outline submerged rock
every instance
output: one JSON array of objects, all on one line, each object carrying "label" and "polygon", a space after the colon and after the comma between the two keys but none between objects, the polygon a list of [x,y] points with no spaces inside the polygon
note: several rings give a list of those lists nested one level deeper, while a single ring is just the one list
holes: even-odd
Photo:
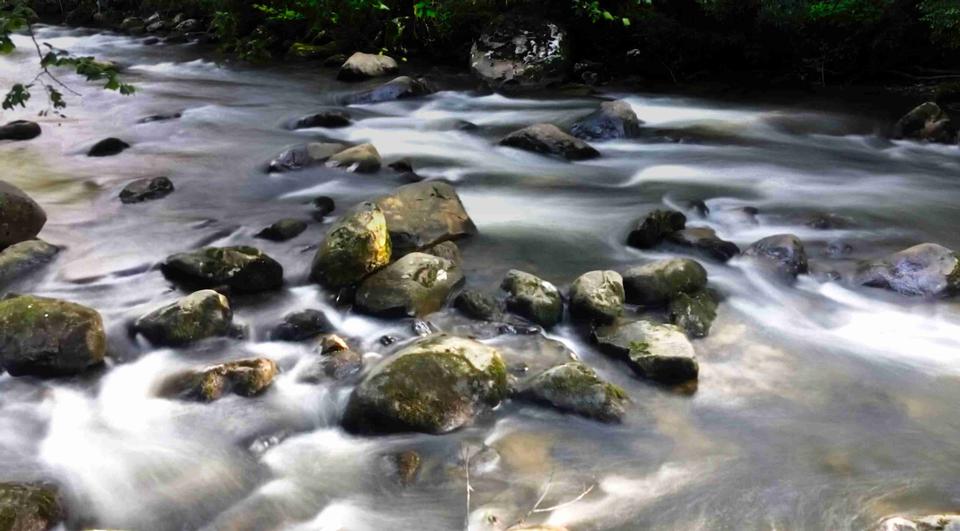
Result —
[{"label": "submerged rock", "polygon": [[662,306],[681,294],[690,294],[695,293],[705,288],[707,283],[707,271],[695,260],[678,258],[656,261],[629,269],[623,275],[623,279],[627,302],[648,306]]},{"label": "submerged rock", "polygon": [[67,301],[26,295],[0,300],[0,366],[13,376],[63,376],[76,374],[102,363],[106,352],[106,338],[100,314],[93,309]]},{"label": "submerged rock", "polygon": [[217,400],[230,393],[245,397],[252,397],[262,394],[272,383],[279,370],[275,362],[265,358],[257,358],[230,362],[213,366],[197,371],[192,371],[175,375],[169,378],[162,384],[158,394],[162,397],[209,402]]},{"label": "submerged rock", "polygon": [[93,145],[86,154],[90,157],[103,157],[116,155],[131,147],[129,144],[117,138],[110,137],[102,140]]},{"label": "submerged rock", "polygon": [[550,84],[562,81],[569,66],[567,34],[555,24],[541,19],[509,13],[494,20],[486,27],[472,47],[470,57],[471,71],[494,90],[507,92],[521,90],[541,89]]},{"label": "submerged rock", "polygon": [[905,295],[936,297],[952,296],[960,292],[960,258],[957,253],[945,247],[931,243],[924,243],[904,250],[877,261],[861,263],[856,273],[855,281],[862,285],[889,289]]},{"label": "submerged rock", "polygon": [[643,249],[653,248],[662,242],[664,238],[673,233],[685,229],[686,216],[678,211],[657,209],[647,214],[637,222],[636,227],[628,234],[627,244],[632,247]]},{"label": "submerged rock", "polygon": [[337,128],[346,127],[351,124],[350,116],[346,112],[340,111],[324,111],[298,119],[293,125],[292,129],[317,128]]},{"label": "submerged rock", "polygon": [[517,270],[510,270],[502,282],[501,289],[508,292],[507,307],[510,311],[528,319],[546,328],[550,328],[561,321],[563,316],[563,302],[560,292],[554,285],[531,274]]},{"label": "submerged rock", "polygon": [[273,173],[295,171],[325,162],[334,155],[348,149],[347,144],[328,142],[313,142],[285,150],[267,164],[267,171]]},{"label": "submerged rock", "polygon": [[935,102],[926,102],[913,109],[899,120],[894,126],[894,138],[944,143],[955,143],[957,139],[957,127],[943,110]]},{"label": "submerged rock", "polygon": [[246,246],[234,247],[209,247],[194,251],[176,254],[168,257],[161,266],[161,270],[168,279],[197,287],[210,288],[227,287],[238,292],[257,292],[271,290],[280,288],[283,282],[283,267],[272,258],[258,249]]},{"label": "submerged rock", "polygon": [[343,81],[361,81],[376,77],[381,77],[389,75],[395,75],[399,70],[398,66],[395,60],[388,56],[356,52],[347,59],[340,68],[337,79]]},{"label": "submerged rock", "polygon": [[331,288],[343,288],[357,283],[370,274],[389,264],[391,257],[391,243],[384,214],[375,203],[362,203],[351,212],[344,216],[333,225],[314,257],[311,272],[311,279]]},{"label": "submerged rock", "polygon": [[893,517],[884,519],[873,531],[960,531],[960,514],[941,514],[921,517]]},{"label": "submerged rock", "polygon": [[378,171],[381,167],[382,162],[380,155],[374,146],[368,143],[348,148],[341,151],[329,157],[326,164],[331,167],[340,168],[359,173],[370,173]]},{"label": "submerged rock", "polygon": [[494,296],[478,290],[468,289],[460,293],[454,301],[454,306],[462,313],[468,317],[479,320],[488,321],[496,321],[501,319],[502,315],[501,303]]},{"label": "submerged rock", "polygon": [[307,227],[307,223],[301,220],[288,218],[280,220],[261,230],[253,237],[257,238],[280,242],[290,240],[305,231]]},{"label": "submerged rock", "polygon": [[20,189],[4,181],[0,181],[0,249],[23,241],[35,239],[45,224],[47,219],[45,211],[31,198]]},{"label": "submerged rock", "polygon": [[442,334],[437,334],[420,340],[388,358],[366,376],[351,394],[343,419],[344,427],[352,432],[371,433],[403,432],[408,431],[441,434],[463,427],[485,408],[497,406],[507,393],[507,376],[505,364],[499,352],[493,348],[473,340]]},{"label": "submerged rock", "polygon": [[55,487],[42,484],[5,482],[0,484],[0,528],[10,531],[42,531],[55,528],[63,521],[65,514],[58,491]]},{"label": "submerged rock", "polygon": [[740,254],[740,249],[734,243],[720,239],[712,228],[692,227],[672,233],[666,237],[668,241],[681,247],[690,249],[700,254],[721,262],[725,262]]},{"label": "submerged rock", "polygon": [[581,276],[574,281],[570,289],[570,308],[572,316],[585,319],[602,322],[608,322],[614,320],[623,313],[623,306],[625,297],[623,279],[619,273],[612,271],[592,271]]},{"label": "submerged rock", "polygon": [[0,141],[4,140],[23,141],[33,139],[41,134],[41,128],[38,123],[22,120],[17,120],[8,123],[0,127]]},{"label": "submerged rock", "polygon": [[793,278],[808,272],[808,261],[802,242],[795,236],[791,234],[781,234],[764,238],[754,243],[744,252],[744,256],[758,259],[767,266],[771,267],[781,274]]},{"label": "submerged rock", "polygon": [[347,97],[346,102],[352,104],[370,104],[426,96],[436,91],[425,78],[413,78],[406,76],[400,76],[375,88]]},{"label": "submerged rock", "polygon": [[333,328],[323,312],[312,309],[286,314],[281,323],[274,327],[270,334],[270,339],[278,341],[302,341],[314,338],[322,334],[330,332]]},{"label": "submerged rock", "polygon": [[419,453],[413,450],[408,450],[391,455],[396,475],[401,485],[407,486],[413,484],[416,480],[422,461]]},{"label": "submerged rock", "polygon": [[709,333],[710,328],[717,315],[716,311],[718,304],[714,296],[707,289],[692,294],[681,293],[671,300],[669,306],[669,314],[671,322],[684,330],[689,337],[699,338],[706,337]]},{"label": "submerged rock", "polygon": [[228,335],[232,330],[232,321],[233,315],[229,302],[226,297],[213,290],[200,290],[162,307],[138,319],[133,326],[134,331],[141,334],[155,346],[181,346],[207,338]]},{"label": "submerged rock", "polygon": [[174,186],[168,177],[159,177],[138,179],[126,185],[120,193],[119,197],[122,203],[127,204],[136,203],[163,198],[174,191]]},{"label": "submerged rock", "polygon": [[628,398],[624,390],[617,386],[601,380],[591,368],[579,362],[570,362],[547,370],[531,378],[520,390],[519,396],[535,402],[547,404],[557,409],[605,422],[620,422],[625,414],[625,408]]},{"label": "submerged rock", "polygon": [[566,133],[553,124],[541,123],[523,128],[508,135],[499,141],[500,145],[543,154],[557,156],[570,160],[583,160],[595,158],[601,156],[598,151],[581,140]]},{"label": "submerged rock", "polygon": [[571,134],[576,137],[584,139],[604,140],[635,137],[640,135],[642,122],[638,118],[628,102],[621,100],[601,103],[600,109],[578,120],[571,128]]},{"label": "submerged rock", "polygon": [[463,281],[463,275],[459,267],[451,261],[423,253],[415,253],[407,255],[390,265],[366,278],[361,284],[355,299],[355,304],[358,310],[365,313],[390,316],[407,315],[420,317],[434,312],[442,308],[451,291]]},{"label": "submerged rock", "polygon": [[442,242],[476,234],[477,229],[464,207],[456,191],[451,185],[441,182],[422,182],[401,186],[391,194],[377,199],[376,203],[383,212],[394,251],[398,254],[430,248]]},{"label": "submerged rock", "polygon": [[61,249],[41,240],[29,240],[9,246],[0,253],[0,288],[4,287],[14,280],[42,267],[52,262]]},{"label": "submerged rock", "polygon": [[638,376],[662,383],[677,384],[697,379],[699,370],[693,347],[681,329],[673,325],[662,325],[646,321],[619,322],[596,329],[593,335],[601,350],[624,360]]}]

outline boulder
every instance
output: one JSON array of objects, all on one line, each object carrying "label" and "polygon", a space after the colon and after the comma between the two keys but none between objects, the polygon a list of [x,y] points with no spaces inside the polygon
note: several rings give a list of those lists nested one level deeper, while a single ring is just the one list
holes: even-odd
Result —
[{"label": "boulder", "polygon": [[41,134],[41,128],[38,123],[22,120],[17,120],[8,123],[0,127],[0,140],[23,141],[33,139]]},{"label": "boulder", "polygon": [[415,482],[420,469],[422,460],[420,454],[413,450],[407,450],[390,456],[395,474],[401,485],[408,486]]},{"label": "boulder", "polygon": [[571,286],[569,295],[570,299],[570,309],[572,317],[601,322],[613,321],[623,313],[623,307],[625,296],[623,279],[619,273],[612,271],[593,271],[585,274],[576,279]]},{"label": "boulder", "polygon": [[274,173],[294,171],[327,161],[332,156],[349,148],[346,144],[329,142],[315,142],[287,149],[282,152],[267,164],[268,172]]},{"label": "boulder", "polygon": [[256,238],[279,242],[290,240],[305,231],[307,227],[307,223],[298,219],[291,219],[287,218],[276,222],[258,232],[254,237]]},{"label": "boulder", "polygon": [[281,323],[274,327],[269,335],[270,339],[278,341],[302,341],[314,338],[331,331],[333,327],[322,311],[310,309],[285,315]]},{"label": "boulder", "polygon": [[321,354],[320,367],[324,375],[335,380],[342,380],[360,372],[363,366],[363,359],[361,355],[350,348],[346,341],[335,335],[331,335],[324,338],[321,343],[320,356]]},{"label": "boulder", "polygon": [[178,23],[174,26],[174,30],[179,33],[184,34],[188,34],[197,32],[203,29],[200,22],[196,19],[187,19]]},{"label": "boulder", "polygon": [[29,240],[9,246],[0,253],[0,288],[4,287],[14,280],[50,263],[60,251],[59,247],[50,244],[41,240]]},{"label": "boulder", "polygon": [[103,157],[116,155],[131,147],[129,144],[117,138],[110,137],[102,140],[93,145],[86,154],[91,157]]},{"label": "boulder", "polygon": [[957,136],[957,127],[943,110],[935,102],[926,102],[913,109],[899,120],[895,125],[893,134],[894,138],[944,143],[955,143]]},{"label": "boulder", "polygon": [[458,266],[462,265],[463,259],[459,247],[452,241],[446,241],[423,250],[424,253],[446,259],[452,262]]},{"label": "boulder", "polygon": [[442,308],[452,289],[461,283],[464,277],[459,267],[451,261],[423,253],[414,252],[406,255],[392,264],[366,278],[361,284],[355,298],[355,305],[358,311],[374,315],[393,316],[404,315],[421,317],[437,311]]},{"label": "boulder", "polygon": [[689,337],[700,338],[707,336],[711,326],[717,315],[716,311],[718,306],[716,299],[707,289],[690,294],[682,293],[675,296],[669,303],[669,313],[670,321],[684,330]]},{"label": "boulder", "polygon": [[523,384],[518,394],[520,398],[548,405],[559,410],[606,422],[620,422],[625,414],[625,408],[628,398],[624,390],[617,386],[601,380],[591,368],[579,362],[571,362],[548,369],[533,377],[527,382]]},{"label": "boulder", "polygon": [[361,81],[376,77],[380,77],[397,74],[399,70],[397,63],[394,59],[388,56],[356,52],[347,59],[341,66],[336,79],[343,81]]},{"label": "boulder", "polygon": [[348,148],[341,151],[330,157],[326,162],[327,166],[346,169],[350,171],[361,173],[370,173],[378,171],[381,167],[382,162],[379,153],[373,145],[368,143]]},{"label": "boulder", "polygon": [[21,483],[5,482],[0,484],[0,528],[10,531],[42,531],[57,528],[62,522],[65,516],[65,512],[57,488],[49,485],[33,483]]},{"label": "boulder", "polygon": [[351,124],[350,116],[346,112],[340,111],[326,111],[299,118],[293,125],[292,129],[319,128],[337,128],[346,127]]},{"label": "boulder", "polygon": [[463,314],[473,319],[485,321],[496,321],[501,319],[502,315],[502,311],[500,301],[495,297],[485,292],[471,289],[466,289],[458,295],[454,302],[454,306]]},{"label": "boulder", "polygon": [[103,362],[106,349],[106,338],[100,314],[92,309],[75,303],[59,300],[26,295],[0,300],[0,366],[13,376],[63,376],[76,374]]},{"label": "boulder", "polygon": [[472,72],[494,90],[507,92],[540,89],[564,79],[570,63],[567,34],[555,24],[544,20],[510,13],[493,20],[483,31],[471,48],[470,61]]},{"label": "boulder", "polygon": [[623,275],[623,280],[627,302],[647,306],[663,306],[682,293],[690,294],[695,293],[705,288],[707,283],[707,273],[704,267],[694,260],[677,258],[657,261],[628,269]]},{"label": "boulder", "polygon": [[311,270],[311,279],[331,288],[344,288],[358,283],[365,277],[390,263],[391,255],[391,243],[384,214],[377,205],[369,202],[361,204],[348,214],[344,216],[333,225],[314,257]]},{"label": "boulder", "polygon": [[598,151],[581,140],[566,133],[556,126],[548,123],[540,123],[523,128],[508,135],[499,141],[500,145],[511,147],[527,151],[561,157],[568,160],[583,160],[595,158],[601,156]]},{"label": "boulder", "polygon": [[168,195],[174,191],[174,186],[168,177],[159,177],[138,179],[126,185],[120,193],[119,197],[122,203],[127,204],[138,203],[150,200],[160,199]]},{"label": "boulder", "polygon": [[314,208],[314,217],[320,216],[322,219],[336,210],[336,204],[334,199],[328,196],[320,196],[313,199],[311,202]]},{"label": "boulder", "polygon": [[352,104],[371,104],[426,96],[436,91],[429,81],[424,78],[413,78],[406,76],[400,76],[377,87],[347,97],[345,103]]},{"label": "boulder", "polygon": [[689,249],[717,261],[725,262],[740,254],[740,249],[734,243],[720,239],[714,230],[709,228],[691,227],[669,234],[666,240],[680,247]]},{"label": "boulder", "polygon": [[138,17],[132,16],[123,19],[119,27],[124,30],[128,30],[145,27],[144,20]]},{"label": "boulder", "polygon": [[744,256],[759,260],[761,264],[774,270],[779,274],[792,278],[808,273],[808,263],[803,244],[794,234],[781,234],[767,237],[755,242],[744,252]]},{"label": "boulder", "polygon": [[610,355],[623,359],[638,376],[662,383],[677,384],[697,379],[699,368],[692,345],[681,329],[674,325],[664,325],[642,320],[633,322],[621,321],[595,329],[592,337],[601,350]]},{"label": "boulder", "polygon": [[621,100],[601,103],[600,109],[580,119],[571,126],[571,135],[583,139],[604,140],[636,137],[640,135],[642,122],[638,118],[628,102]]},{"label": "boulder", "polygon": [[376,202],[385,217],[394,250],[398,254],[429,248],[445,241],[476,234],[477,229],[464,207],[456,191],[451,185],[441,182],[422,182],[401,186],[391,194],[377,199]]},{"label": "boulder", "polygon": [[874,529],[874,531],[956,531],[960,530],[960,515],[956,514],[940,514],[921,517],[906,517],[900,516],[887,518],[882,521]]},{"label": "boulder", "polygon": [[205,288],[215,288],[226,287],[234,291],[251,293],[277,289],[283,284],[283,267],[272,258],[258,249],[246,246],[234,247],[209,247],[194,251],[172,255],[161,265],[161,270],[168,279],[185,284]]},{"label": "boulder", "polygon": [[510,270],[501,284],[501,289],[508,292],[507,307],[510,311],[528,319],[544,327],[549,328],[559,323],[563,316],[563,302],[560,292],[554,285],[531,274],[517,270]]},{"label": "boulder", "polygon": [[151,343],[158,346],[181,346],[212,337],[228,335],[232,330],[232,321],[233,315],[228,299],[216,291],[210,290],[201,290],[166,305],[138,319],[133,326],[133,330],[142,335]]},{"label": "boulder", "polygon": [[905,295],[931,297],[953,296],[960,291],[960,257],[956,252],[937,244],[925,243],[900,251],[880,260],[861,263],[855,275],[855,280],[858,284],[873,287],[886,288]]},{"label": "boulder", "polygon": [[0,180],[0,249],[24,241],[34,239],[45,224],[47,219],[45,211],[32,199],[19,188]]},{"label": "boulder", "polygon": [[368,433],[403,432],[408,431],[441,434],[463,427],[485,408],[497,406],[506,396],[508,391],[506,366],[500,354],[496,349],[473,340],[442,334],[436,334],[417,341],[388,358],[366,375],[350,396],[343,419],[344,428],[352,432]]},{"label": "boulder", "polygon": [[627,242],[629,246],[641,249],[653,248],[662,242],[664,238],[673,233],[685,229],[686,216],[678,211],[657,209],[647,214],[637,222],[635,227],[628,236]]},{"label": "boulder", "polygon": [[197,371],[190,371],[171,376],[162,383],[158,395],[162,397],[209,402],[217,400],[230,393],[245,397],[252,397],[262,394],[272,383],[279,370],[275,362],[265,358],[257,358],[235,361],[216,365]]}]

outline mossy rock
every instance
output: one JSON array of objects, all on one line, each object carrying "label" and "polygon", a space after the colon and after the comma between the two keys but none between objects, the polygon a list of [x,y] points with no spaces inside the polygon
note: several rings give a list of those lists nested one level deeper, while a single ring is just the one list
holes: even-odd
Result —
[{"label": "mossy rock", "polygon": [[593,332],[593,338],[603,352],[624,360],[638,376],[662,383],[671,384],[684,383],[698,378],[699,368],[692,345],[681,329],[676,326],[659,324],[647,321],[621,321],[598,328]]},{"label": "mossy rock", "polygon": [[458,295],[454,302],[455,307],[463,314],[473,319],[484,321],[499,321],[502,317],[502,310],[500,301],[492,295],[482,291],[470,289],[466,289]]},{"label": "mossy rock", "polygon": [[180,346],[211,337],[227,335],[232,329],[232,312],[229,302],[225,296],[213,290],[200,290],[158,309],[142,317],[135,322],[134,329],[152,343],[159,346]]},{"label": "mossy rock", "polygon": [[475,416],[486,408],[495,406],[507,395],[507,376],[505,364],[499,352],[493,348],[473,340],[442,334],[437,334],[420,340],[387,359],[367,375],[351,394],[343,421],[344,426],[350,431],[363,433],[418,432],[437,434],[450,432],[469,424]]},{"label": "mossy rock", "polygon": [[726,262],[740,254],[740,248],[732,242],[721,239],[712,228],[704,227],[690,227],[666,235],[666,240],[671,244],[718,262]]},{"label": "mossy rock", "polygon": [[341,288],[354,285],[370,274],[389,264],[392,252],[391,242],[384,213],[375,203],[363,203],[336,222],[331,228],[313,260],[311,278],[330,288]]},{"label": "mossy rock", "polygon": [[624,390],[617,386],[601,380],[591,368],[579,362],[570,362],[547,370],[533,377],[522,387],[518,396],[539,403],[544,403],[559,410],[606,422],[620,422],[625,414],[625,405],[629,400]]},{"label": "mossy rock", "polygon": [[549,328],[559,323],[563,316],[563,302],[560,292],[554,285],[531,274],[517,270],[510,270],[501,284],[501,288],[509,294],[507,301],[507,307],[510,311],[528,319],[544,327]]},{"label": "mossy rock", "polygon": [[906,295],[935,298],[955,296],[960,290],[960,255],[950,249],[934,243],[927,243],[917,245],[893,254],[879,260],[860,263],[854,278],[855,282],[864,286],[884,288]]},{"label": "mossy rock", "polygon": [[477,228],[466,211],[455,189],[450,184],[439,182],[422,182],[402,186],[389,195],[377,199],[377,204],[384,214],[395,253],[399,255],[432,247],[442,242],[476,234]]},{"label": "mossy rock", "polygon": [[450,260],[422,253],[411,253],[365,279],[356,293],[355,304],[358,311],[374,315],[391,316],[414,316],[421,317],[437,311],[442,308],[451,291],[463,281],[463,275],[459,267]]},{"label": "mossy rock", "polygon": [[695,293],[705,288],[707,283],[707,271],[695,260],[678,258],[658,261],[653,262],[629,269],[623,275],[623,280],[627,303],[649,306],[662,306],[681,293]]},{"label": "mossy rock", "polygon": [[217,400],[230,393],[245,397],[253,397],[263,393],[272,383],[279,370],[275,362],[265,358],[256,358],[225,363],[213,366],[197,371],[191,371],[175,375],[167,379],[161,386],[159,393],[161,397],[208,402]]},{"label": "mossy rock", "polygon": [[62,506],[58,491],[55,487],[41,484],[4,482],[0,484],[0,531],[42,531],[55,528],[64,518],[64,510]]},{"label": "mossy rock", "polygon": [[47,220],[46,213],[36,202],[20,189],[4,181],[0,181],[0,249],[21,242],[34,239],[44,226]]},{"label": "mossy rock", "polygon": [[227,287],[234,291],[249,293],[279,289],[283,282],[283,267],[275,260],[258,249],[246,246],[234,247],[209,247],[195,251],[171,255],[161,266],[162,273],[168,278],[192,288],[212,288]]},{"label": "mossy rock", "polygon": [[652,248],[661,243],[667,235],[685,228],[686,222],[686,216],[678,211],[658,209],[650,212],[638,221],[635,227],[628,235],[627,244],[632,247],[643,249]]},{"label": "mossy rock", "polygon": [[613,271],[592,271],[581,276],[574,281],[570,289],[570,303],[571,315],[576,318],[600,322],[609,322],[622,315],[625,296],[623,280],[620,274]]},{"label": "mossy rock", "polygon": [[718,303],[716,297],[708,290],[703,290],[692,294],[682,293],[676,296],[669,304],[669,314],[671,322],[684,330],[689,337],[702,338],[708,335],[713,322],[716,318]]},{"label": "mossy rock", "polygon": [[28,240],[9,246],[0,253],[0,288],[5,287],[11,282],[40,268],[52,262],[61,249],[41,240]]},{"label": "mossy rock", "polygon": [[106,349],[106,338],[100,314],[93,309],[74,303],[60,300],[24,295],[0,301],[0,366],[12,375],[61,376],[76,374],[103,362]]}]

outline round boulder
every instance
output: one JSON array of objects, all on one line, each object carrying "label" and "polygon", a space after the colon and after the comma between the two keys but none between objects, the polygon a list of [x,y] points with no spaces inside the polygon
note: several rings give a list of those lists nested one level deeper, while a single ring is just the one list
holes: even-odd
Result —
[{"label": "round boulder", "polygon": [[150,200],[154,200],[162,198],[168,195],[174,191],[174,186],[168,177],[159,177],[138,179],[126,185],[120,193],[119,197],[122,203],[127,204],[138,203]]},{"label": "round boulder", "polygon": [[601,380],[591,368],[579,362],[570,362],[547,370],[533,377],[520,388],[519,397],[539,403],[546,404],[559,410],[606,422],[620,422],[625,414],[625,408],[628,398],[624,390],[617,386]]},{"label": "round boulder", "polygon": [[648,213],[638,221],[635,227],[628,236],[627,242],[629,246],[641,249],[653,248],[662,242],[667,235],[685,229],[686,216],[680,212],[672,210],[662,210],[658,209]]},{"label": "round boulder", "polygon": [[449,184],[441,182],[422,182],[401,186],[391,194],[375,200],[384,215],[394,251],[397,254],[430,248],[442,242],[476,234],[477,228],[465,209],[461,200],[455,189]]},{"label": "round boulder", "polygon": [[270,339],[278,341],[302,341],[311,339],[332,330],[332,326],[324,313],[318,310],[309,309],[288,314],[284,317],[282,322],[275,327],[270,334]]},{"label": "round boulder", "polygon": [[31,198],[20,189],[4,181],[0,181],[0,249],[24,241],[34,239],[46,223],[47,218],[44,210]]},{"label": "round boulder", "polygon": [[570,310],[573,317],[602,322],[608,322],[614,320],[622,314],[625,296],[623,279],[619,273],[612,271],[592,271],[581,276],[574,281],[570,289]]},{"label": "round boulder", "polygon": [[171,255],[160,267],[166,277],[174,281],[199,288],[210,288],[227,287],[238,292],[250,293],[278,289],[283,284],[283,267],[272,258],[258,249],[247,246],[235,247],[210,247],[190,252]]},{"label": "round boulder", "polygon": [[232,329],[232,310],[226,297],[213,290],[200,290],[160,308],[140,318],[134,323],[133,330],[141,334],[154,345],[163,346],[180,346],[211,337],[227,335]]},{"label": "round boulder", "polygon": [[470,318],[485,321],[496,321],[502,318],[502,312],[500,303],[494,296],[478,290],[470,289],[466,289],[458,295],[454,302],[454,306],[462,313]]},{"label": "round boulder", "polygon": [[960,256],[955,252],[938,244],[924,243],[904,250],[877,261],[861,263],[856,273],[855,280],[858,284],[873,287],[886,288],[905,295],[933,297],[953,296],[960,291]]},{"label": "round boulder", "polygon": [[329,167],[341,168],[358,173],[370,173],[378,171],[381,168],[382,162],[380,155],[376,149],[372,144],[367,143],[345,149],[329,157],[326,163]]},{"label": "round boulder", "polygon": [[510,311],[528,319],[544,327],[549,328],[559,323],[563,316],[563,302],[560,292],[554,285],[531,274],[517,270],[509,270],[500,287],[509,294],[507,301],[507,307]]},{"label": "round boulder", "polygon": [[311,272],[312,279],[330,288],[343,288],[357,283],[368,275],[389,264],[391,257],[391,244],[383,212],[375,203],[363,203],[334,224],[314,257]]},{"label": "round boulder", "polygon": [[627,302],[648,306],[661,306],[667,304],[670,300],[683,293],[695,293],[705,288],[707,281],[707,273],[703,266],[693,259],[677,259],[659,260],[630,269],[623,274],[623,280]]},{"label": "round boulder", "polygon": [[421,317],[439,310],[447,299],[452,289],[461,283],[464,277],[459,267],[452,261],[423,253],[411,253],[368,277],[362,282],[356,294],[355,303],[357,310],[373,315],[394,316],[414,316]]},{"label": "round boulder", "polygon": [[569,160],[584,160],[599,157],[600,153],[585,142],[566,133],[556,126],[548,123],[540,123],[523,128],[511,133],[499,141],[500,145],[542,154],[556,156]]},{"label": "round boulder", "polygon": [[307,223],[301,220],[288,218],[280,220],[261,230],[254,237],[256,238],[279,242],[290,240],[305,231],[307,227]]},{"label": "round boulder", "polygon": [[430,82],[423,78],[413,78],[406,76],[400,76],[375,88],[352,95],[345,98],[345,103],[352,104],[370,104],[425,96],[436,92]]},{"label": "round boulder", "polygon": [[38,123],[22,120],[16,120],[8,123],[0,127],[0,140],[4,140],[21,141],[33,139],[41,134],[41,128]]},{"label": "round boulder", "polygon": [[158,394],[162,397],[209,402],[217,400],[230,393],[245,397],[253,397],[263,393],[272,383],[279,370],[275,362],[265,358],[257,358],[230,362],[213,366],[197,371],[191,371],[174,375],[163,382]]},{"label": "round boulder", "polygon": [[893,134],[894,138],[903,139],[909,139],[929,142],[952,143],[956,142],[957,128],[948,115],[935,102],[927,102],[918,106],[905,115],[895,124]]},{"label": "round boulder", "polygon": [[395,75],[399,70],[397,63],[393,58],[385,55],[369,54],[360,52],[356,52],[347,59],[340,68],[337,79],[343,81],[361,81],[376,77],[381,77],[391,75]]},{"label": "round boulder", "polygon": [[681,293],[671,300],[668,309],[670,321],[685,331],[689,337],[700,338],[707,336],[712,324],[716,317],[718,304],[712,293],[708,289],[691,294]]},{"label": "round boulder", "polygon": [[600,109],[578,120],[571,128],[571,134],[576,137],[584,139],[603,140],[637,137],[641,134],[641,122],[628,102],[621,100],[614,101],[601,103]]},{"label": "round boulder", "polygon": [[794,278],[800,274],[808,273],[808,261],[802,242],[795,236],[791,234],[781,234],[764,238],[754,243],[744,252],[744,256],[758,259],[765,265],[774,269],[777,273],[789,277]]},{"label": "round boulder", "polygon": [[52,261],[60,251],[59,247],[50,244],[41,240],[29,240],[9,246],[0,253],[0,288],[4,287],[14,280],[44,266]]},{"label": "round boulder", "polygon": [[117,138],[110,137],[102,140],[93,145],[86,154],[90,157],[103,157],[116,155],[131,147],[129,144]]}]

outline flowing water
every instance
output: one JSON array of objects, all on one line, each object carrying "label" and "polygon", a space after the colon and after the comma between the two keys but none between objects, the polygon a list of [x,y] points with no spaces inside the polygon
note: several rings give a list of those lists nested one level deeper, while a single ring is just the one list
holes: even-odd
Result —
[{"label": "flowing water", "polygon": [[[908,299],[846,282],[854,262],[929,241],[960,249],[960,150],[884,140],[875,133],[888,117],[864,104],[839,113],[814,103],[741,104],[613,91],[601,95],[626,99],[651,129],[670,130],[672,137],[595,143],[603,157],[574,164],[496,146],[499,135],[543,120],[563,124],[597,107],[599,98],[510,98],[477,92],[467,76],[433,71],[452,88],[422,99],[350,107],[355,123],[344,129],[287,131],[283,122],[331,106],[359,87],[336,82],[332,71],[313,66],[217,66],[211,54],[192,46],[149,47],[130,37],[44,26],[38,37],[55,46],[119,62],[139,93],[127,98],[63,76],[84,98],[71,97],[66,118],[41,118],[44,134],[33,141],[0,145],[0,175],[38,199],[51,218],[40,236],[66,248],[53,265],[13,289],[71,300],[99,309],[107,325],[113,359],[104,371],[64,381],[0,377],[0,477],[6,480],[50,480],[62,486],[72,527],[127,529],[502,529],[522,520],[576,529],[865,529],[887,514],[956,511],[960,504],[960,310],[955,302]],[[601,355],[568,324],[542,336],[485,336],[512,357],[536,364],[574,353],[633,398],[623,425],[606,425],[511,401],[454,434],[354,437],[337,427],[350,386],[300,383],[296,374],[315,356],[311,345],[268,342],[265,331],[289,311],[319,307],[366,355],[368,366],[397,347],[382,347],[380,336],[412,337],[410,320],[378,321],[332,306],[328,294],[306,280],[312,253],[330,223],[316,224],[287,244],[252,239],[254,232],[282,217],[309,217],[311,197],[332,195],[339,210],[402,185],[391,169],[367,177],[321,167],[279,175],[264,174],[262,165],[283,148],[319,137],[374,144],[387,162],[408,156],[421,175],[454,183],[481,233],[462,242],[468,286],[492,289],[510,267],[534,272],[562,287],[589,269],[618,269],[670,254],[629,249],[622,242],[636,217],[664,204],[687,211],[693,225],[708,226],[742,247],[764,236],[791,231],[805,242],[813,271],[791,286],[769,280],[739,259],[723,265],[706,262],[713,286],[726,296],[710,337],[694,342],[702,371],[696,393],[677,393],[634,379],[624,366]],[[130,321],[179,295],[154,266],[168,255],[204,245],[256,244],[284,265],[286,285],[280,292],[235,300],[236,319],[248,327],[248,339],[215,341],[190,350],[152,349],[126,332]],[[162,378],[184,368],[256,355],[276,359],[284,371],[265,395],[252,399],[229,397],[207,405],[154,397]],[[169,175],[177,190],[161,201],[122,206],[116,194],[132,178]],[[0,85],[34,76],[36,59],[24,37],[16,53],[0,62]],[[417,482],[403,487],[391,470],[391,455],[411,448],[424,458]],[[96,159],[82,155],[92,143],[106,136],[119,136],[134,145],[120,156]],[[847,220],[839,229],[815,230],[806,221],[825,212]],[[440,328],[463,330],[470,327],[448,310],[430,318]],[[34,117],[44,107],[38,94],[27,110],[3,113],[3,120]],[[144,115],[183,112],[180,119],[138,125]],[[826,246],[845,241],[853,252],[833,259]],[[704,199],[711,212],[701,219],[687,204]],[[472,121],[479,129],[462,131],[456,120]]]}]

